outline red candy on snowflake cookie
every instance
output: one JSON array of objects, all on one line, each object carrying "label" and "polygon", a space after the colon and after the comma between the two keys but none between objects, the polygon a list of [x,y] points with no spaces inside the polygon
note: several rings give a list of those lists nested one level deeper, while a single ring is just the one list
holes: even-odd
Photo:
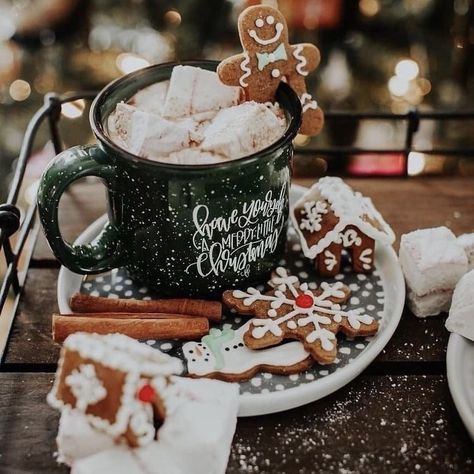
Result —
[{"label": "red candy on snowflake cookie", "polygon": [[259,5],[249,7],[243,11],[239,17],[238,23],[239,35],[244,52],[228,58],[220,63],[217,70],[219,77],[224,84],[242,87],[248,100],[264,103],[274,101],[277,89],[281,81],[287,82],[299,96],[302,105],[303,119],[300,132],[309,135],[317,135],[324,124],[324,115],[317,103],[307,91],[306,86],[306,76],[318,67],[320,60],[320,54],[318,48],[312,44],[306,43],[291,45],[288,38],[288,30],[285,18],[278,10],[267,5]]},{"label": "red candy on snowflake cookie", "polygon": [[356,309],[343,310],[341,305],[347,301],[350,295],[350,289],[339,281],[332,285],[323,282],[318,289],[311,290],[306,283],[301,283],[297,277],[290,275],[286,269],[279,266],[269,283],[274,289],[264,294],[254,288],[248,288],[247,291],[235,290],[225,292],[223,300],[229,306],[241,314],[251,315],[255,316],[243,338],[246,345],[252,349],[261,349],[276,345],[287,339],[296,339],[302,342],[305,350],[319,363],[326,364],[333,362],[337,353],[337,333],[341,332],[351,337],[374,335],[378,329],[378,322],[372,317]]},{"label": "red candy on snowflake cookie", "polygon": [[296,202],[290,213],[293,225],[300,240],[303,252],[305,256],[315,261],[315,267],[322,276],[333,276],[340,272],[342,250],[346,249],[350,252],[352,259],[352,266],[355,272],[367,273],[373,271],[375,258],[375,242],[390,246],[396,240],[393,231],[376,209],[370,198],[365,197],[354,191],[338,177],[324,177],[309,189],[300,200]]},{"label": "red candy on snowflake cookie", "polygon": [[48,397],[48,403],[55,408],[62,410],[66,408],[81,414],[93,428],[105,433],[118,440],[123,439],[131,446],[141,446],[153,441],[156,433],[154,418],[164,419],[165,409],[156,384],[174,374],[182,371],[181,361],[121,334],[113,334],[102,336],[96,334],[76,333],[67,338],[64,343],[53,388]]}]

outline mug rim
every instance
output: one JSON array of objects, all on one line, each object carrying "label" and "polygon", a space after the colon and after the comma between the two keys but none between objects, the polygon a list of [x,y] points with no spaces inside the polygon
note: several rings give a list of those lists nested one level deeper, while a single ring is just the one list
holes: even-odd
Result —
[{"label": "mug rim", "polygon": [[249,162],[267,157],[293,140],[301,126],[302,116],[302,106],[298,96],[288,84],[281,82],[279,86],[294,104],[297,110],[297,114],[291,114],[288,125],[284,133],[278,140],[261,150],[245,156],[220,162],[203,164],[180,164],[161,162],[141,157],[130,152],[119,146],[108,136],[101,118],[100,108],[107,98],[111,94],[121,87],[123,83],[132,82],[145,75],[149,74],[150,70],[173,67],[180,65],[185,65],[199,67],[205,65],[216,68],[220,61],[210,60],[190,60],[177,62],[173,61],[153,65],[143,68],[120,77],[106,85],[98,94],[91,105],[89,116],[90,126],[95,136],[99,142],[129,160],[137,163],[176,170],[185,169],[195,170],[213,168],[222,168]]}]

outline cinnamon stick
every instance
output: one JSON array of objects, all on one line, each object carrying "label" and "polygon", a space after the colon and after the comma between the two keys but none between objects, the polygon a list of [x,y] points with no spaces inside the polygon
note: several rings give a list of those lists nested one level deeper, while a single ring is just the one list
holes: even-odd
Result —
[{"label": "cinnamon stick", "polygon": [[85,313],[104,313],[108,312],[119,313],[164,313],[196,316],[203,317],[215,322],[220,321],[222,316],[222,303],[218,301],[213,301],[194,299],[167,299],[149,300],[105,298],[76,293],[71,297],[70,304],[72,312]]},{"label": "cinnamon stick", "polygon": [[95,318],[104,319],[108,318],[113,319],[182,319],[195,319],[199,318],[193,315],[185,314],[159,313],[140,313],[118,312],[89,312],[87,313],[84,312],[80,313],[74,313],[66,314],[62,313],[61,316],[73,317],[90,318],[90,317]]},{"label": "cinnamon stick", "polygon": [[136,339],[198,339],[209,332],[209,321],[205,318],[194,317],[190,319],[120,319],[96,317],[79,317],[77,316],[53,314],[52,324],[53,336],[53,340],[57,342],[63,342],[66,337],[75,332],[85,332],[101,334],[118,333],[124,334]]}]

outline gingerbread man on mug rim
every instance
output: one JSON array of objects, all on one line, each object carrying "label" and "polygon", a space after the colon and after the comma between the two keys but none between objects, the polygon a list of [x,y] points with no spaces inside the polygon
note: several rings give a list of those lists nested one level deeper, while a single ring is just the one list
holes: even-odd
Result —
[{"label": "gingerbread man on mug rim", "polygon": [[247,7],[239,16],[238,25],[240,40],[244,51],[222,61],[216,70],[222,82],[228,85],[241,86],[245,92],[246,99],[262,103],[274,101],[277,88],[282,80],[288,83],[298,95],[301,101],[303,110],[303,118],[300,133],[308,135],[317,135],[322,128],[324,121],[324,115],[317,103],[307,91],[305,79],[310,72],[316,69],[320,62],[320,54],[317,47],[309,43],[289,44],[287,23],[281,12],[272,7],[263,5]]}]

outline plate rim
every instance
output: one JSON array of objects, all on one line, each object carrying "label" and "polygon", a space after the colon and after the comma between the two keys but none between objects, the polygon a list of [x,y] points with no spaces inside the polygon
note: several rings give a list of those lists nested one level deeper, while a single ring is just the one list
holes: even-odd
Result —
[{"label": "plate rim", "polygon": [[474,354],[474,342],[470,341],[459,334],[451,333],[448,342],[446,360],[448,386],[455,405],[458,412],[472,440],[474,441],[474,411],[471,407],[471,403],[465,390],[462,388],[466,385],[462,383],[461,376],[461,372],[458,365],[465,350],[472,350]]},{"label": "plate rim", "polygon": [[[395,273],[395,281],[391,282],[398,290],[394,307],[390,309],[391,317],[389,322],[356,358],[349,364],[322,378],[280,391],[275,391],[263,394],[241,394],[239,400],[239,411],[238,416],[257,416],[289,410],[318,400],[336,391],[354,380],[379,354],[391,339],[400,321],[403,311],[405,300],[405,283],[395,250],[391,247],[379,246],[376,250],[376,258],[384,258]],[[57,295],[59,310],[63,314],[71,313],[67,289],[73,286],[79,290],[83,275],[75,273],[61,265],[58,277],[57,288]],[[107,213],[89,225],[74,242],[77,245],[89,242],[97,235],[107,220]],[[295,193],[303,193],[309,188],[292,183],[291,190]],[[388,310],[384,304],[384,313]]]}]

